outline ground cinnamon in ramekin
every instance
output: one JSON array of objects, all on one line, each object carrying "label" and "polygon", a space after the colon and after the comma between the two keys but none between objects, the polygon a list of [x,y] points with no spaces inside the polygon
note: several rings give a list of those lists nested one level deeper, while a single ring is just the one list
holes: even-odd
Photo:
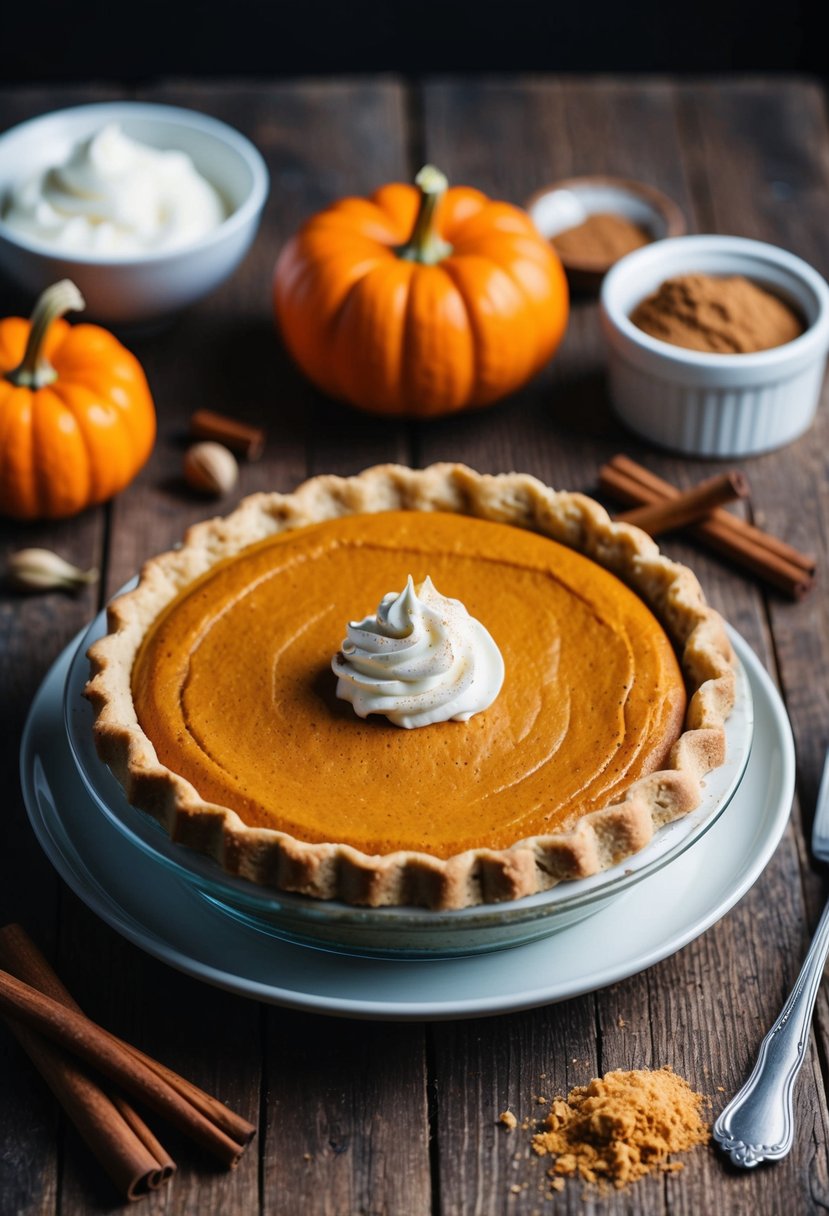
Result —
[{"label": "ground cinnamon in ramekin", "polygon": [[681,347],[712,353],[746,354],[779,346],[799,336],[804,328],[801,318],[784,301],[742,276],[721,277],[695,273],[674,277],[663,282],[656,292],[641,302],[631,314],[632,322],[649,335]]},{"label": "ground cinnamon in ramekin", "polygon": [[539,1156],[554,1155],[551,1174],[554,1179],[576,1175],[586,1182],[621,1188],[654,1171],[669,1172],[683,1169],[682,1163],[668,1161],[670,1154],[686,1151],[709,1140],[709,1129],[699,1114],[704,1098],[668,1067],[656,1070],[612,1071],[584,1086],[573,1088],[566,1099],[554,1098],[543,1129],[532,1137],[532,1147]]},{"label": "ground cinnamon in ramekin", "polygon": [[551,242],[563,260],[578,263],[592,263],[611,264],[632,250],[648,244],[653,240],[651,234],[639,225],[618,214],[608,213],[596,213],[589,216],[581,223],[552,236]]}]

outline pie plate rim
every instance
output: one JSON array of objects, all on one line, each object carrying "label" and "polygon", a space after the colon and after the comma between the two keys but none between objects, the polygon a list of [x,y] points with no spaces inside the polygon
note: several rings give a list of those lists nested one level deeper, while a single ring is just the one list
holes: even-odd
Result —
[{"label": "pie plate rim", "polygon": [[104,815],[138,846],[200,888],[207,898],[260,929],[320,948],[396,957],[437,957],[516,945],[556,931],[594,911],[676,857],[708,831],[738,787],[749,758],[753,728],[753,706],[748,677],[738,658],[735,705],[725,727],[729,754],[723,766],[703,779],[703,800],[692,812],[660,829],[645,848],[610,869],[519,900],[447,910],[394,907],[368,908],[269,889],[225,873],[216,861],[170,840],[165,829],[147,814],[131,806],[115,777],[98,757],[92,741],[93,711],[81,694],[88,675],[86,649],[106,628],[106,614],[98,613],[75,648],[67,676],[64,698],[64,719],[67,736],[82,781]]},{"label": "pie plate rim", "polygon": [[[501,1014],[553,1003],[600,989],[647,968],[679,950],[719,920],[753,886],[773,854],[788,822],[794,787],[794,746],[789,721],[776,687],[745,641],[732,630],[730,634],[746,669],[754,696],[757,731],[746,772],[734,799],[697,846],[591,917],[532,944],[462,958],[410,961],[362,958],[311,949],[264,934],[231,918],[131,847],[112,824],[105,824],[91,850],[88,827],[100,818],[80,781],[69,751],[61,716],[64,678],[78,639],[56,660],[33,702],[21,744],[21,776],[25,803],[34,832],[58,872],[93,912],[138,947],[191,976],[233,992],[273,1004],[316,1013],[384,1020],[437,1020]],[[101,866],[102,855],[112,862],[113,852],[125,864]],[[153,882],[153,902],[146,901],[146,881]],[[661,917],[653,917],[652,905],[662,901]],[[616,911],[625,906],[625,928]]]}]

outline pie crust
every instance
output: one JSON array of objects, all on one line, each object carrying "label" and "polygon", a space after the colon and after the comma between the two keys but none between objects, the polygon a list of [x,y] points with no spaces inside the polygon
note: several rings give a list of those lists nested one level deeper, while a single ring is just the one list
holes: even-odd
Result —
[{"label": "pie crust", "polygon": [[[515,899],[607,869],[645,846],[659,827],[691,811],[699,802],[701,777],[725,760],[725,721],[733,705],[735,681],[732,650],[721,617],[707,605],[693,572],[661,555],[655,542],[638,528],[612,521],[601,505],[580,493],[556,492],[526,474],[482,475],[458,464],[439,464],[420,471],[393,465],[376,466],[355,477],[318,476],[288,494],[257,494],[243,501],[231,515],[191,527],[182,546],[145,564],[138,587],[114,601],[108,609],[108,633],[89,649],[92,675],[85,692],[96,712],[94,729],[97,752],[123,786],[130,802],[154,816],[176,841],[212,856],[230,873],[268,887],[367,906],[416,905],[444,910]],[[190,782],[161,763],[138,721],[131,688],[132,666],[147,630],[171,600],[217,563],[277,533],[345,515],[377,513],[388,510],[438,511],[478,517],[538,532],[578,551],[618,576],[650,606],[677,650],[689,697],[684,729],[671,750],[667,767],[633,781],[619,801],[581,816],[570,830],[521,840],[504,849],[475,848],[445,859],[409,850],[371,856],[347,844],[304,842],[276,829],[246,826],[234,810],[203,800]]]}]

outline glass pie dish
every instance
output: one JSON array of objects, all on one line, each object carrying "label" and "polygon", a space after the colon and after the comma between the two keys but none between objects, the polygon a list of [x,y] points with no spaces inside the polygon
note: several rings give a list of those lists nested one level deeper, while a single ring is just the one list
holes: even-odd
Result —
[{"label": "glass pie dish", "polygon": [[91,624],[72,658],[64,692],[64,719],[70,748],[81,780],[96,808],[135,846],[225,913],[267,934],[328,951],[397,959],[438,958],[467,955],[524,944],[555,933],[597,911],[689,850],[718,818],[737,790],[750,755],[754,718],[752,698],[744,661],[757,662],[743,641],[731,633],[738,658],[735,706],[726,724],[727,760],[705,778],[701,802],[695,810],[660,829],[645,848],[615,867],[590,877],[558,884],[550,890],[518,900],[445,911],[401,907],[365,908],[272,890],[226,873],[216,862],[170,840],[165,829],[145,813],[129,805],[121,786],[97,755],[92,738],[93,710],[82,694],[90,671],[85,651],[106,629],[103,612]]}]

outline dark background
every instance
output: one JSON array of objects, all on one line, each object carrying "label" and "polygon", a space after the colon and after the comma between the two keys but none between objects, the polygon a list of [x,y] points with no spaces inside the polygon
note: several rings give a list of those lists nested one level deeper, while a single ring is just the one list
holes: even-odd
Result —
[{"label": "dark background", "polygon": [[117,80],[134,84],[168,74],[286,76],[394,71],[409,74],[475,71],[670,72],[801,71],[825,75],[829,62],[825,30],[828,0],[756,0],[496,0],[419,0],[227,0],[223,1],[133,0],[133,4],[73,3],[63,0],[4,6],[4,78],[6,82]]}]

